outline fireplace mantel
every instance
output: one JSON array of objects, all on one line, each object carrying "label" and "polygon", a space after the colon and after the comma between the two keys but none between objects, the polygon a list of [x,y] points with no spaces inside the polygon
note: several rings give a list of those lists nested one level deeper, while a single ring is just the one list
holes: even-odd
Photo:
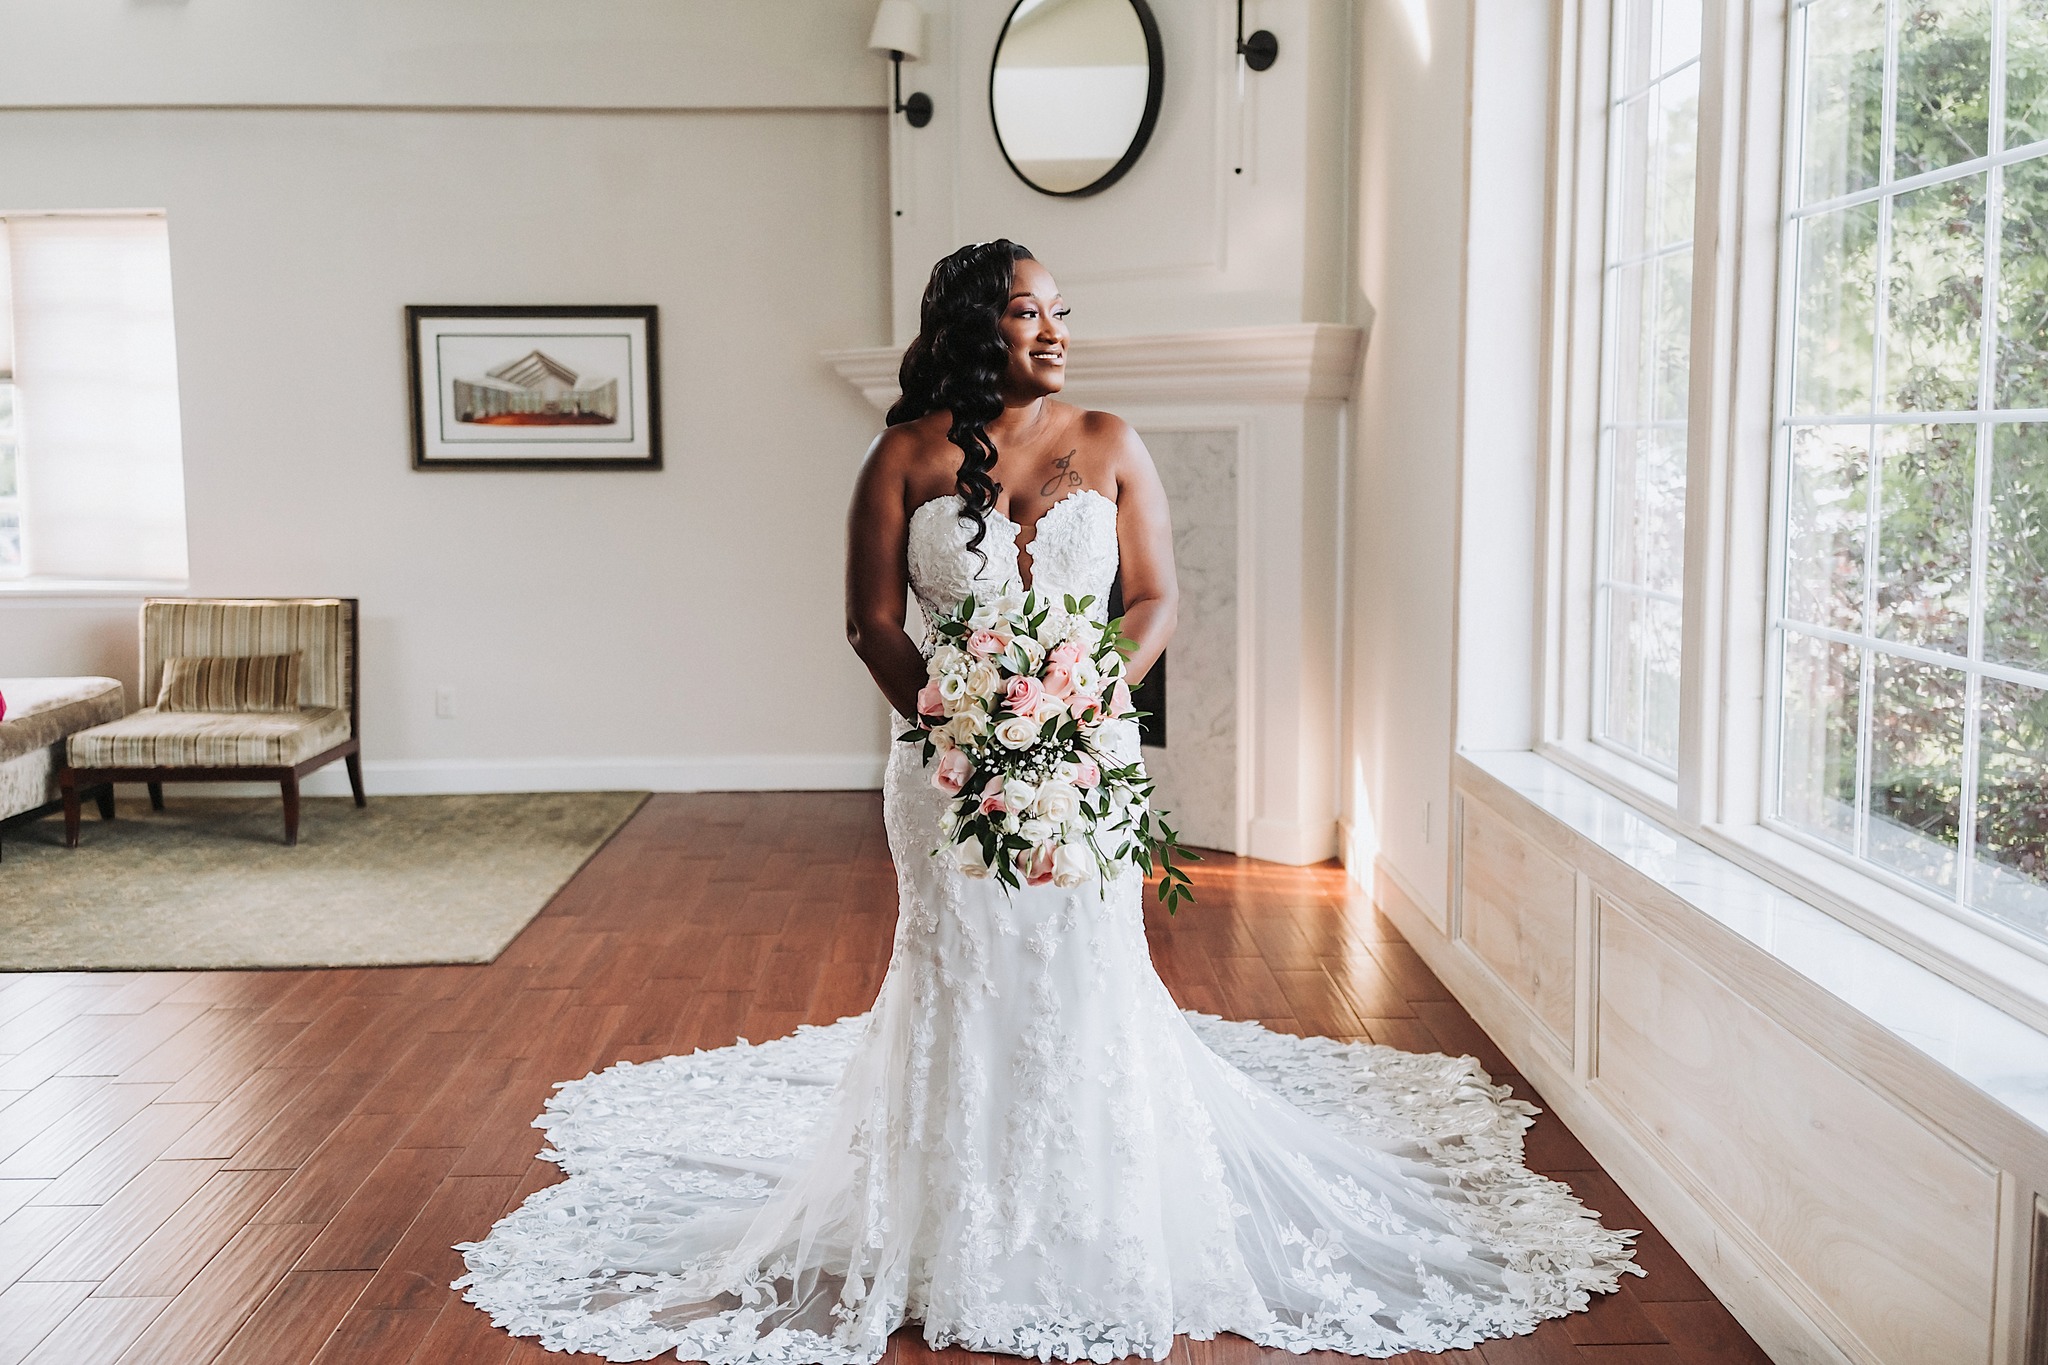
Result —
[{"label": "fireplace mantel", "polygon": [[[1077,339],[1070,344],[1066,399],[1116,412],[1163,446],[1173,433],[1227,433],[1235,451],[1234,679],[1216,697],[1234,696],[1234,756],[1226,738],[1222,761],[1235,796],[1229,843],[1236,853],[1291,864],[1317,862],[1336,853],[1339,666],[1343,657],[1340,559],[1345,411],[1363,361],[1364,328],[1314,323],[1220,329],[1204,332]],[[894,402],[901,347],[827,351],[823,359],[880,411]],[[1189,627],[1184,593],[1183,636]]]},{"label": "fireplace mantel", "polygon": [[[1069,396],[1105,406],[1183,403],[1295,403],[1348,399],[1364,352],[1364,328],[1324,323],[1306,323],[1169,334],[1075,339],[1069,343]],[[824,352],[825,361],[881,411],[895,401],[902,347],[886,346]]]}]

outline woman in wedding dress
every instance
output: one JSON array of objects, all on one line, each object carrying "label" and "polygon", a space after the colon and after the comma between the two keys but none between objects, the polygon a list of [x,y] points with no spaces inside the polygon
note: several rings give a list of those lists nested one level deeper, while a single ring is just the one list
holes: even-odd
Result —
[{"label": "woman in wedding dress", "polygon": [[[896,742],[885,776],[884,817],[899,884],[899,920],[888,974],[871,1013],[777,1040],[616,1067],[564,1085],[538,1121],[568,1179],[535,1195],[465,1251],[469,1273],[456,1284],[506,1330],[607,1358],[834,1364],[878,1361],[893,1330],[916,1322],[929,1343],[1064,1361],[1167,1356],[1176,1333],[1375,1357],[1465,1347],[1582,1308],[1634,1267],[1626,1233],[1604,1229],[1563,1187],[1521,1166],[1521,1135],[1532,1111],[1465,1059],[1289,1036],[1178,1010],[1150,963],[1142,926],[1142,877],[1008,888],[933,856],[947,795],[933,786],[918,744]],[[1145,448],[1121,420],[1061,403],[1068,311],[1043,265],[1001,239],[961,249],[934,268],[889,425],[863,466],[851,511],[848,634],[895,711],[893,734],[904,734],[927,669],[906,624],[906,589],[928,613],[1010,586],[1104,601],[1120,573],[1135,680],[1173,634],[1176,602],[1167,504]],[[1123,721],[1120,759],[1137,757],[1135,725]]]}]

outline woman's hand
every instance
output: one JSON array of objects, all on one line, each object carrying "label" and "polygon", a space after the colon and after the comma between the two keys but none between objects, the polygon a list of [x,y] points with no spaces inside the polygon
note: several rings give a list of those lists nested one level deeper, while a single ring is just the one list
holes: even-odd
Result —
[{"label": "woman's hand", "polygon": [[904,457],[910,438],[894,428],[878,437],[861,467],[849,512],[845,618],[847,639],[899,716],[916,718],[916,695],[926,680],[925,659],[904,628],[909,581],[907,557],[908,522]]}]

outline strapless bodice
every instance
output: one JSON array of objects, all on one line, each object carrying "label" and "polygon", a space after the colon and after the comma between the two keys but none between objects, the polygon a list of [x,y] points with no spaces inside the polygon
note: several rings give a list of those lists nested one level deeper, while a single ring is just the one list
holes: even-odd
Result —
[{"label": "strapless bodice", "polygon": [[951,610],[970,592],[985,598],[1009,588],[1029,586],[1044,600],[1059,602],[1064,596],[1093,597],[1088,614],[1105,620],[1109,593],[1119,567],[1115,501],[1091,489],[1080,489],[1063,497],[1044,512],[1029,543],[1032,582],[1025,586],[1020,575],[1018,538],[1023,528],[999,510],[987,513],[987,532],[977,550],[967,548],[975,527],[962,513],[962,499],[954,493],[926,501],[911,514],[908,535],[908,558],[911,586],[928,618],[935,610]]}]

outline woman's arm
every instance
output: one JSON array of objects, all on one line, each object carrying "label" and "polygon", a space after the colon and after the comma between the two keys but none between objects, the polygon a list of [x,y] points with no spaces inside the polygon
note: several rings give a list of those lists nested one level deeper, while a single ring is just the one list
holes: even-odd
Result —
[{"label": "woman's arm", "polygon": [[916,695],[927,679],[924,657],[904,629],[908,588],[907,513],[897,444],[886,431],[871,448],[858,477],[849,514],[845,606],[847,638],[889,702],[903,718],[916,717]]},{"label": "woman's arm", "polygon": [[1177,626],[1178,589],[1173,557],[1170,508],[1151,456],[1135,432],[1118,418],[1118,448],[1115,460],[1120,571],[1124,611],[1123,632],[1137,644],[1129,662],[1129,680],[1134,685],[1143,678],[1167,646]]}]

